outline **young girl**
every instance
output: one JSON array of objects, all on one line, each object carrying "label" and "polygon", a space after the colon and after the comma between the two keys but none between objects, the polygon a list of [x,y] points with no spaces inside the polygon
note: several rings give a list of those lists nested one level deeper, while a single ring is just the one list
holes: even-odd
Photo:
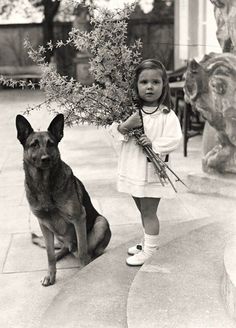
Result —
[{"label": "young girl", "polygon": [[[143,265],[146,260],[151,257],[158,247],[159,223],[157,216],[157,210],[161,197],[169,196],[173,189],[168,182],[163,187],[155,171],[153,164],[146,156],[142,146],[150,146],[164,161],[168,161],[169,153],[177,148],[182,138],[182,133],[179,121],[177,117],[170,107],[171,102],[167,75],[165,69],[162,63],[153,59],[146,59],[136,69],[134,81],[134,88],[140,107],[141,112],[137,111],[121,124],[113,123],[110,129],[112,135],[116,138],[121,141],[121,147],[118,166],[118,191],[131,194],[138,209],[141,215],[142,222],[144,233],[143,243],[132,247],[128,249],[128,254],[133,255],[127,258],[126,263],[131,266],[136,266]],[[135,128],[143,126],[144,132],[138,140],[133,136],[129,136],[129,132]]]}]

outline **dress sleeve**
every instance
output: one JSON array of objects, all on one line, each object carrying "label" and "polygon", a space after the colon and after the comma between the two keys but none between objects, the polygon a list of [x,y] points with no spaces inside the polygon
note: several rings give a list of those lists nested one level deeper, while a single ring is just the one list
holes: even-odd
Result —
[{"label": "dress sleeve", "polygon": [[108,130],[108,131],[113,138],[117,141],[126,141],[124,142],[128,141],[129,137],[128,135],[124,135],[119,132],[118,130],[118,126],[119,124],[115,122],[113,123],[112,123]]},{"label": "dress sleeve", "polygon": [[172,109],[169,114],[165,114],[163,131],[162,135],[153,140],[152,145],[154,152],[165,155],[175,150],[179,145],[182,138],[182,133],[180,123],[178,118]]}]

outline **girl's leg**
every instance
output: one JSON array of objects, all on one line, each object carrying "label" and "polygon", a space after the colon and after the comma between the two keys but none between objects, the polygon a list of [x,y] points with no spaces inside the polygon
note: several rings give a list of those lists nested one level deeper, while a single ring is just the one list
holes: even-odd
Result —
[{"label": "girl's leg", "polygon": [[132,197],[134,200],[137,207],[140,212],[141,212],[141,207],[140,198],[139,198],[132,196]]},{"label": "girl's leg", "polygon": [[142,251],[127,259],[127,264],[132,266],[141,265],[149,258],[151,257],[156,250],[158,246],[159,232],[159,223],[156,212],[159,204],[160,200],[159,198],[141,198],[140,201],[140,208],[141,212],[142,220],[144,224],[145,231],[144,236],[144,246]]},{"label": "girl's leg", "polygon": [[142,225],[144,228],[144,224],[142,216],[141,202],[142,198],[139,198],[132,196],[139,211],[141,215]]},{"label": "girl's leg", "polygon": [[[143,240],[145,238],[142,238],[142,240],[137,244],[133,246],[128,249],[128,254],[130,255],[134,255],[140,252],[143,248]],[[139,198],[132,196],[137,207],[141,215],[141,205],[140,198]],[[143,234],[144,232],[144,225],[142,220],[142,222]],[[142,219],[142,215],[141,218]]]},{"label": "girl's leg", "polygon": [[146,234],[153,235],[158,235],[159,233],[159,221],[157,215],[157,210],[160,200],[160,198],[140,198],[140,208],[142,220],[145,231]]}]

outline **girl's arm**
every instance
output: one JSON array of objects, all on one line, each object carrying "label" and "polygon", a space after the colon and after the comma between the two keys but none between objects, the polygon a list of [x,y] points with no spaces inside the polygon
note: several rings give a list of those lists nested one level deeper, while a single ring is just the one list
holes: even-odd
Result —
[{"label": "girl's arm", "polygon": [[130,116],[127,120],[120,124],[119,123],[118,130],[118,131],[122,133],[122,134],[126,134],[131,130],[134,128],[137,128],[142,126],[142,122],[141,118],[139,114],[139,112],[136,112]]},{"label": "girl's arm", "polygon": [[119,124],[118,123],[114,123],[109,127],[109,131],[112,136],[119,141],[127,141],[128,139],[128,132],[134,128],[142,126],[142,122],[140,116],[138,112],[136,112],[130,116],[127,120]]},{"label": "girl's arm", "polygon": [[174,112],[175,111],[171,110],[170,113],[166,114],[163,130],[162,136],[160,137],[155,138],[152,143],[152,149],[157,153],[165,155],[175,150],[179,145],[182,138],[182,133],[180,123],[178,118]]},{"label": "girl's arm", "polygon": [[120,124],[115,122],[113,123],[109,126],[108,132],[110,133],[110,134],[114,139],[115,140],[119,142],[126,141],[128,141],[129,138],[128,133],[121,133],[120,128],[119,129]]}]

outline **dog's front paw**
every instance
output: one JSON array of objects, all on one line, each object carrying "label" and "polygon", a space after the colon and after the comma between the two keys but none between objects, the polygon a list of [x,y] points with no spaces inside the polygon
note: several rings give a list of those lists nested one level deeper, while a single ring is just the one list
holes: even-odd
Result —
[{"label": "dog's front paw", "polygon": [[49,274],[51,275],[47,275],[41,279],[41,283],[43,287],[44,286],[46,287],[54,284],[56,279],[56,275],[54,274]]}]

